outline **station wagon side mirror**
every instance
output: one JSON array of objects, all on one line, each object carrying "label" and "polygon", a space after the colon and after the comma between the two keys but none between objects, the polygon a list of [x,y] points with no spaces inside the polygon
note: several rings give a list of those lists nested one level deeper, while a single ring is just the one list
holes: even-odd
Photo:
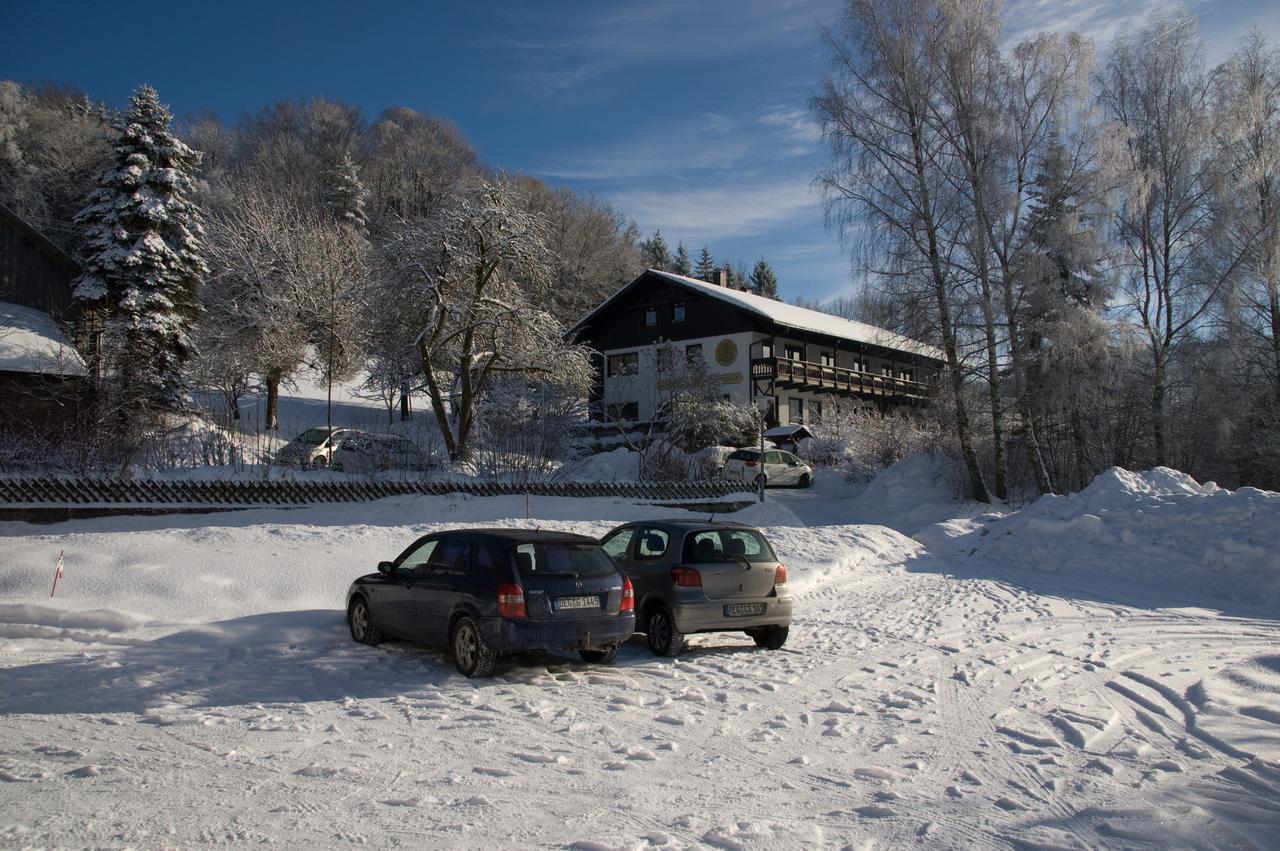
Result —
[{"label": "station wagon side mirror", "polygon": [[377,566],[377,571],[382,574],[390,574],[394,569],[394,563],[391,561],[380,561]]}]

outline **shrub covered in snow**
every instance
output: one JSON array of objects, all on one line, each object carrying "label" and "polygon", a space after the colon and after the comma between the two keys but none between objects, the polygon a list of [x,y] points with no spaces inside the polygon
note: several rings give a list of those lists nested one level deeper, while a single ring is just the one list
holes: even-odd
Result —
[{"label": "shrub covered in snow", "polygon": [[845,400],[832,400],[824,405],[820,422],[809,427],[814,436],[811,441],[806,441],[803,454],[814,464],[833,468],[856,480],[869,480],[881,471],[913,454],[943,451],[948,440],[939,422],[901,411],[883,414],[873,409],[859,406]]}]

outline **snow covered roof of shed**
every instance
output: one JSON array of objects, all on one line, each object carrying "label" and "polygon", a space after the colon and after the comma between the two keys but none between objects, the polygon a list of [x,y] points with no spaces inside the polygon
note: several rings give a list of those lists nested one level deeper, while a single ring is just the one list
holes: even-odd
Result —
[{"label": "snow covered roof of shed", "polygon": [[0,371],[76,376],[87,376],[87,368],[81,356],[68,340],[50,315],[37,309],[0,301]]},{"label": "snow covered roof of shed", "polygon": [[[728,303],[769,320],[781,326],[915,354],[941,361],[945,359],[945,353],[937,348],[885,329],[791,304],[752,293],[720,286],[697,279],[649,268],[644,274],[652,274],[687,288]],[[583,325],[642,277],[643,274],[621,288],[576,323],[574,329]]]}]

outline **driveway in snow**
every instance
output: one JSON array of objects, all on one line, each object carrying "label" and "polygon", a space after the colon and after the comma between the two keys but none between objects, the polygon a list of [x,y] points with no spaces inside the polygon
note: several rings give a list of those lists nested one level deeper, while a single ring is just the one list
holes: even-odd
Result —
[{"label": "driveway in snow", "polygon": [[[442,525],[506,522],[602,533],[615,523],[671,511],[610,500],[535,500],[530,521],[522,500],[429,498],[204,517],[110,519],[41,527],[6,524],[0,580],[0,843],[9,846],[185,846],[196,845],[633,848],[886,846],[1079,848],[1100,846],[1274,847],[1280,832],[1280,630],[1273,611],[1255,601],[1142,599],[1116,580],[1030,569],[1007,544],[997,559],[981,547],[979,520],[926,546],[884,526],[850,523],[826,500],[785,493],[743,515],[767,528],[799,592],[792,637],[782,652],[757,651],[743,635],[702,636],[677,660],[655,659],[635,640],[609,669],[553,656],[519,659],[484,681],[462,680],[442,653],[395,642],[372,649],[351,643],[338,609],[346,582],[414,536]],[[66,578],[53,602],[45,596],[58,548],[67,550]]]}]

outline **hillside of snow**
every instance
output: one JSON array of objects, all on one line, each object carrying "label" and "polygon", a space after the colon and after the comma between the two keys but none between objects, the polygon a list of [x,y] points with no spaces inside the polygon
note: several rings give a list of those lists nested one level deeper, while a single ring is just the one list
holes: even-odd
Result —
[{"label": "hillside of snow", "polygon": [[[810,490],[778,491],[734,516],[763,528],[786,563],[797,596],[796,621],[782,651],[758,651],[743,634],[698,635],[678,659],[656,659],[635,639],[607,669],[552,654],[508,659],[489,680],[465,681],[441,650],[394,642],[371,648],[350,642],[340,609],[347,583],[428,530],[477,524],[535,526],[599,534],[624,521],[677,513],[661,507],[609,499],[419,497],[299,509],[0,526],[0,845],[186,847],[197,844],[486,848],[1144,847],[1269,848],[1280,834],[1280,633],[1274,540],[1280,494],[1203,486],[1173,471],[1109,471],[1078,495],[1046,498],[1004,515],[956,505],[949,481],[910,459],[866,486],[820,476]],[[65,576],[49,599],[57,552],[65,550]]]}]

